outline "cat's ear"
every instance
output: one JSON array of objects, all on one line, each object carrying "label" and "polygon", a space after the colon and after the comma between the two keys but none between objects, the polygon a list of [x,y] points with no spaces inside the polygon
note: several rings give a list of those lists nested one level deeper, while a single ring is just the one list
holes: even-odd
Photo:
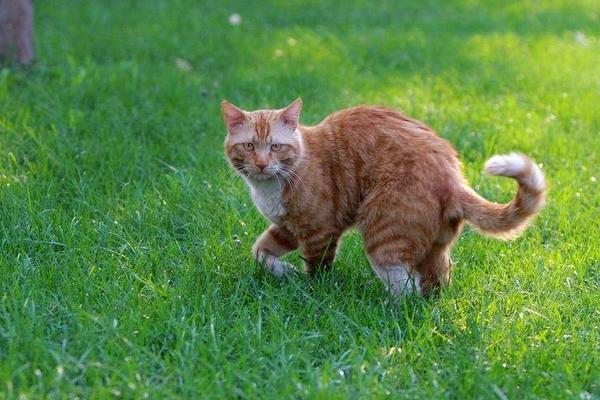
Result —
[{"label": "cat's ear", "polygon": [[302,102],[301,98],[297,98],[297,99],[293,101],[290,105],[283,109],[280,113],[280,117],[285,124],[288,125],[294,129],[298,128],[300,114],[302,107]]},{"label": "cat's ear", "polygon": [[242,125],[247,119],[245,112],[228,101],[224,100],[221,104],[222,111],[224,120],[227,128],[230,132],[236,128]]}]

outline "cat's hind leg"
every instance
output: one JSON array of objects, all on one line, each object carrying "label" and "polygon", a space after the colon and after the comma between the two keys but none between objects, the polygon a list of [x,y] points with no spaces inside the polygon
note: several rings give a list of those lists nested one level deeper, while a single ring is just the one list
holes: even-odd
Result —
[{"label": "cat's hind leg", "polygon": [[396,229],[390,228],[385,232],[375,232],[368,230],[363,233],[365,245],[372,269],[394,294],[407,294],[414,291],[421,292],[421,283],[423,279],[422,271],[418,267],[427,253],[427,249],[430,245],[429,241],[420,234],[407,228],[406,222],[397,221],[398,225]]},{"label": "cat's hind leg", "polygon": [[420,293],[421,282],[422,278],[420,273],[405,265],[393,265],[383,266],[372,264],[372,268],[375,273],[384,283],[391,292],[396,295],[409,294],[415,291]]},{"label": "cat's hind leg", "polygon": [[416,291],[420,293],[422,281],[424,277],[420,267],[432,246],[439,227],[437,216],[439,212],[435,204],[427,199],[405,198],[388,194],[377,197],[366,202],[360,216],[358,226],[363,236],[366,250],[373,270],[392,292],[398,295]]},{"label": "cat's hind leg", "polygon": [[435,244],[430,250],[422,263],[419,267],[422,276],[421,285],[421,291],[425,296],[437,290],[442,286],[448,286],[450,279],[450,271],[449,246]]},{"label": "cat's hind leg", "polygon": [[428,294],[442,286],[448,286],[450,282],[450,278],[451,266],[449,254],[452,247],[461,232],[463,224],[459,219],[449,219],[449,221],[443,225],[433,245],[424,259],[419,268],[423,275],[421,287],[423,293]]},{"label": "cat's hind leg", "polygon": [[263,266],[274,275],[280,278],[289,273],[295,271],[292,265],[279,259],[284,255],[294,250],[298,247],[298,242],[290,232],[286,229],[272,224],[257,240],[254,245],[252,251],[254,257],[257,262]]}]

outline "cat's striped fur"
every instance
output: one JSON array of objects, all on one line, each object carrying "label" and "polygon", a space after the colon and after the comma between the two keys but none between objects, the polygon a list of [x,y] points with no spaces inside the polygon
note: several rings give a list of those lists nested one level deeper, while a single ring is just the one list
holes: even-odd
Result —
[{"label": "cat's striped fur", "polygon": [[298,248],[306,263],[305,270],[310,273],[330,266],[333,262],[340,237],[345,230],[354,225],[362,232],[367,253],[374,271],[396,293],[415,289],[425,293],[441,284],[448,285],[450,277],[449,251],[467,221],[484,233],[501,238],[510,238],[522,231],[545,203],[545,180],[540,168],[524,155],[514,154],[493,157],[486,165],[486,173],[514,178],[520,184],[516,197],[507,204],[490,203],[477,194],[465,183],[457,154],[447,141],[439,137],[425,125],[391,109],[372,106],[360,106],[333,113],[316,126],[299,126],[301,103],[299,99],[285,109],[245,112],[225,101],[222,106],[228,133],[225,143],[226,153],[232,165],[245,179],[260,210],[273,223],[256,241],[253,251],[255,258],[279,277],[293,269],[279,258]]}]

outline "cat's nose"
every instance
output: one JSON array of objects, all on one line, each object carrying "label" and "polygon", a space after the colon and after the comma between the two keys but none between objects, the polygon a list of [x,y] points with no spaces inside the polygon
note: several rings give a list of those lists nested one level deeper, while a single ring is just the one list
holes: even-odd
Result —
[{"label": "cat's nose", "polygon": [[264,162],[257,162],[256,164],[257,168],[259,168],[262,173],[268,164],[269,163]]}]

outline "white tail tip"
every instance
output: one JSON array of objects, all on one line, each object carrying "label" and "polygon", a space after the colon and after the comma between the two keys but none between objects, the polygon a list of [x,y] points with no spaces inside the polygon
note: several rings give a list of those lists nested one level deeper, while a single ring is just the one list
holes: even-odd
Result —
[{"label": "white tail tip", "polygon": [[490,175],[503,176],[515,177],[526,171],[529,160],[524,156],[516,153],[512,153],[507,155],[495,155],[486,162],[485,167],[485,172]]},{"label": "white tail tip", "polygon": [[485,172],[490,175],[512,177],[517,179],[522,184],[531,189],[541,191],[545,189],[545,180],[544,175],[539,166],[526,156],[518,153],[512,153],[507,155],[495,155],[486,162],[485,167]]}]

